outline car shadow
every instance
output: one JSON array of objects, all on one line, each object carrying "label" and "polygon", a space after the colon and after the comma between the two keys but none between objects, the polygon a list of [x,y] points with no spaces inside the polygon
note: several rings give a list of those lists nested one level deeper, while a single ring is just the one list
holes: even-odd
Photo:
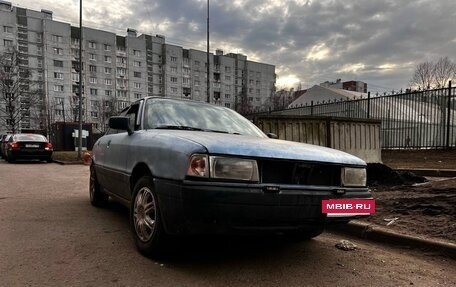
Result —
[{"label": "car shadow", "polygon": [[[169,246],[165,254],[158,257],[151,258],[151,260],[157,260],[165,264],[170,264],[183,267],[188,266],[211,266],[215,264],[228,264],[245,261],[245,262],[266,260],[268,261],[283,257],[294,256],[298,253],[309,253],[317,243],[317,240],[297,241],[283,235],[202,235],[196,236],[174,237],[170,239]],[[106,210],[124,219],[129,226],[129,209],[117,202],[110,200]],[[134,246],[133,239],[131,245]]]}]

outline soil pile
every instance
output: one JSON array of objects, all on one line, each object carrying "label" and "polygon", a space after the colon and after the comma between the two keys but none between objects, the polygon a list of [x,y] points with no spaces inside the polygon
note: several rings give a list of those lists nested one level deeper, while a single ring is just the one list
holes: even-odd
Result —
[{"label": "soil pile", "polygon": [[412,185],[416,183],[422,183],[427,182],[427,179],[421,176],[418,176],[410,172],[398,172],[383,164],[377,163],[372,163],[367,165],[367,186],[387,186],[408,185]]}]

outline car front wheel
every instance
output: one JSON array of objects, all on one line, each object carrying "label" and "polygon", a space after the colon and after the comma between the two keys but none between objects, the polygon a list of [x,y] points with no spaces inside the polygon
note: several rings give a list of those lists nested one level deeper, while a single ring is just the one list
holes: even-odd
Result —
[{"label": "car front wheel", "polygon": [[108,201],[108,195],[102,192],[101,188],[96,176],[95,168],[94,168],[92,164],[90,167],[90,171],[89,188],[90,202],[93,206],[100,207],[106,206],[106,205]]},{"label": "car front wheel", "polygon": [[141,253],[147,256],[159,256],[165,253],[165,247],[166,235],[162,224],[159,206],[157,197],[153,187],[151,176],[144,176],[138,180],[134,188],[131,204],[130,213],[130,222],[136,246]]}]

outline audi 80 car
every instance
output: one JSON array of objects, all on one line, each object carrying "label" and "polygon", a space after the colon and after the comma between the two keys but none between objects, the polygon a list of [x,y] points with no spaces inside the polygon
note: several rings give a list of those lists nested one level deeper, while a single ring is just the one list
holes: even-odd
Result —
[{"label": "audi 80 car", "polygon": [[325,224],[334,220],[348,222],[352,217],[348,215],[332,218],[322,212],[322,201],[328,199],[369,199],[371,195],[366,186],[366,165],[364,161],[352,155],[336,150],[318,146],[270,138],[251,122],[231,109],[206,103],[166,98],[149,97],[140,100],[123,110],[119,116],[110,118],[109,123],[110,130],[94,144],[92,163],[90,167],[90,200],[93,206],[105,206],[109,196],[130,208],[130,223],[135,243],[140,252],[147,255],[153,255],[161,252],[171,236],[194,234],[228,234],[279,233],[304,239],[317,236],[323,232]]}]

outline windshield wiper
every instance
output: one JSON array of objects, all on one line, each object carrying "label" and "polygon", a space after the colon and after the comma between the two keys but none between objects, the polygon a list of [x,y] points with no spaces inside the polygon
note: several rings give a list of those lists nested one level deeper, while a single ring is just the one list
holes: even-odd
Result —
[{"label": "windshield wiper", "polygon": [[157,129],[166,129],[183,130],[201,131],[207,131],[204,129],[193,127],[188,126],[172,125],[161,125],[163,126],[158,126],[154,128]]},{"label": "windshield wiper", "polygon": [[157,129],[166,129],[181,130],[200,131],[209,132],[222,133],[240,135],[240,133],[236,132],[231,132],[218,130],[206,129],[188,126],[174,125],[161,125],[163,126],[158,126],[154,128]]}]

